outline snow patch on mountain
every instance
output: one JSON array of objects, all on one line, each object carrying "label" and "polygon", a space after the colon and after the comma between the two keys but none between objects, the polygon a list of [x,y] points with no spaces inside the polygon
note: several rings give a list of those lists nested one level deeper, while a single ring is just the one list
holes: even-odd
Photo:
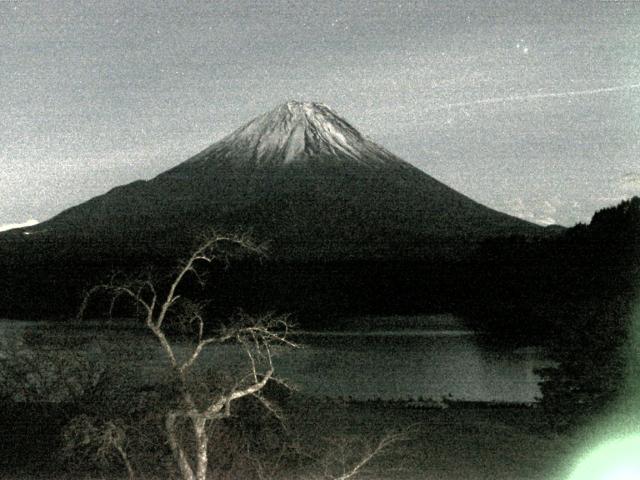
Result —
[{"label": "snow patch on mountain", "polygon": [[0,232],[11,230],[15,229],[28,227],[36,225],[39,223],[38,220],[34,219],[30,219],[26,221],[21,223],[10,223],[0,224]]},{"label": "snow patch on mountain", "polygon": [[362,136],[356,129],[325,105],[320,103],[289,101],[262,115],[257,117],[196,156],[186,163],[205,162],[210,159],[225,159],[237,164],[251,164],[261,167],[272,167],[305,162],[313,159],[326,163],[340,164],[353,163],[370,167],[379,167],[390,164],[399,165],[408,165],[404,161]]}]

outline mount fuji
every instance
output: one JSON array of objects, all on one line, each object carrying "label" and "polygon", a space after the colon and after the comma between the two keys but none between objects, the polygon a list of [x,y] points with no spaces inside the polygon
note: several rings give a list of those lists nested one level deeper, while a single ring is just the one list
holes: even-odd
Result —
[{"label": "mount fuji", "polygon": [[47,221],[27,229],[32,239],[43,236],[80,238],[84,241],[158,248],[168,248],[193,233],[210,226],[220,230],[250,231],[256,239],[269,241],[271,255],[276,258],[359,258],[429,256],[451,255],[469,249],[485,238],[515,234],[540,234],[543,228],[484,206],[447,186],[371,141],[325,105],[316,103],[288,102],[252,120],[234,132],[186,161],[148,181],[138,181],[119,187],[63,212]]}]

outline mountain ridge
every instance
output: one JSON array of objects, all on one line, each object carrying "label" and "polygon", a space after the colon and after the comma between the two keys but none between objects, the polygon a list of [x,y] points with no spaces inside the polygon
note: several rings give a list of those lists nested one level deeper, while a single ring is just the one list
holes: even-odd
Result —
[{"label": "mountain ridge", "polygon": [[275,256],[330,257],[359,257],[425,254],[437,255],[448,249],[447,243],[464,245],[466,250],[486,238],[515,234],[541,234],[541,227],[483,206],[439,181],[366,138],[349,123],[323,104],[304,102],[287,102],[255,118],[201,152],[150,180],[131,182],[69,209],[31,229],[33,233],[76,234],[111,242],[140,240],[150,244],[161,241],[169,243],[187,232],[212,226],[223,230],[250,230],[260,239],[272,241]]}]

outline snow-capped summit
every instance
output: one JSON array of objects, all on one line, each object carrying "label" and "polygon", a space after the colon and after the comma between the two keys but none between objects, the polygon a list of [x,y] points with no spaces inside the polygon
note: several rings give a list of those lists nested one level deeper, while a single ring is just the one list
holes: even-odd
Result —
[{"label": "snow-capped summit", "polygon": [[339,164],[348,162],[377,168],[390,162],[396,163],[402,161],[385,150],[367,139],[351,125],[323,103],[289,101],[264,114],[257,117],[196,156],[189,163],[206,161],[207,158],[233,158],[234,163],[264,167],[284,165],[313,159],[326,163]]}]

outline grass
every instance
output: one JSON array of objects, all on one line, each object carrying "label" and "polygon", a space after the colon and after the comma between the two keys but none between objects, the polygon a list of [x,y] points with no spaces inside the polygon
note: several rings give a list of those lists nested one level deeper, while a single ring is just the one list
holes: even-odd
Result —
[{"label": "grass", "polygon": [[408,408],[408,404],[389,402],[344,403],[340,402],[311,402],[299,405],[294,418],[300,419],[297,428],[306,435],[306,442],[312,444],[323,437],[346,436],[375,439],[390,431],[409,431],[408,440],[396,446],[393,452],[372,465],[371,478],[412,480],[417,479],[443,480],[482,479],[526,480],[560,478],[573,449],[574,439],[544,434],[542,413],[540,409],[527,407],[465,408]]},{"label": "grass", "polygon": [[[287,401],[284,409],[291,429],[300,437],[302,447],[310,451],[318,451],[328,439],[340,438],[357,439],[364,444],[373,443],[387,432],[408,431],[407,440],[395,445],[368,465],[365,478],[383,480],[473,480],[477,479],[508,480],[560,479],[576,443],[570,437],[544,435],[542,428],[543,419],[540,409],[523,407],[467,408],[410,408],[409,403],[395,402],[360,402],[322,401],[310,399],[300,400],[297,395],[294,400]],[[29,414],[13,432],[3,429],[0,474],[1,479],[18,479],[71,478],[64,471],[54,468],[57,440],[53,431],[57,425],[54,419],[43,417],[43,412],[22,412],[15,410],[11,413],[13,421],[19,415]],[[28,421],[39,417],[39,421]]]}]

